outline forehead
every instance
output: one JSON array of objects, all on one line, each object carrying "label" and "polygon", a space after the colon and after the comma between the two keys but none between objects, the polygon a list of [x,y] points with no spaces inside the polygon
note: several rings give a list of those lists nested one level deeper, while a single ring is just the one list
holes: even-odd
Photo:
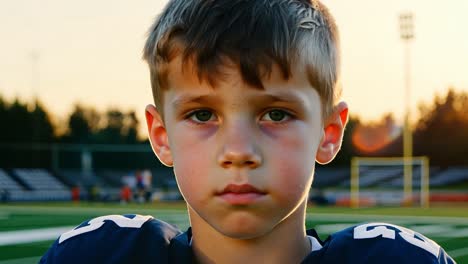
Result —
[{"label": "forehead", "polygon": [[310,83],[304,67],[298,66],[292,67],[292,75],[288,78],[284,77],[279,66],[275,64],[272,65],[271,71],[264,71],[261,79],[263,87],[257,87],[245,82],[239,69],[239,65],[233,62],[228,59],[224,59],[222,64],[218,66],[218,71],[211,74],[210,78],[213,82],[202,76],[191,59],[183,60],[182,56],[176,56],[167,66],[167,85],[166,90],[185,88],[203,88],[216,90],[219,87],[227,85],[232,89],[236,89],[236,87],[247,87],[256,90],[264,90],[270,88],[278,88],[289,89],[306,88],[316,90]]}]

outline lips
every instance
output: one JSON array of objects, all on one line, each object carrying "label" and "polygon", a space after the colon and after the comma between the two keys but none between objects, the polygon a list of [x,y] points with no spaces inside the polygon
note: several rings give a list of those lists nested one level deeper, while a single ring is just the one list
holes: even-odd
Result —
[{"label": "lips", "polygon": [[229,204],[234,205],[248,205],[255,202],[259,199],[263,197],[266,193],[253,186],[249,184],[235,185],[237,184],[229,184],[220,192],[215,194],[220,198]]},{"label": "lips", "polygon": [[228,184],[220,194],[227,193],[234,193],[238,194],[249,193],[256,193],[263,194],[265,193],[261,191],[253,186],[249,184],[235,185],[237,184]]}]

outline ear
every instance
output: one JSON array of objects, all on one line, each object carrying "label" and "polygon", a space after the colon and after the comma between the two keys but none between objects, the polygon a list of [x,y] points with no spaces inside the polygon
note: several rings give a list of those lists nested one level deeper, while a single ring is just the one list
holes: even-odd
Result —
[{"label": "ear", "polygon": [[346,124],[348,120],[348,107],[345,102],[341,102],[335,106],[332,113],[324,123],[324,128],[321,141],[316,155],[316,161],[321,164],[326,164],[332,161],[340,149],[342,142],[344,129]]},{"label": "ear", "polygon": [[145,113],[148,130],[149,138],[153,151],[161,162],[165,165],[169,167],[173,165],[173,160],[171,151],[169,146],[169,142],[166,129],[162,118],[156,107],[152,105],[148,105],[145,110]]}]

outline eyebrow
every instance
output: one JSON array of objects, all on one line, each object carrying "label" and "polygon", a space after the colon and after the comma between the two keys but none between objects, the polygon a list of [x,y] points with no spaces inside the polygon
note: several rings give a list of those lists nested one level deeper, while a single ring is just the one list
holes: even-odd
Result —
[{"label": "eyebrow", "polygon": [[277,92],[273,94],[265,94],[261,95],[257,96],[251,100],[257,101],[270,102],[281,102],[298,104],[306,106],[306,101],[300,96],[296,95],[296,94],[285,91],[280,91],[282,92]]},{"label": "eyebrow", "polygon": [[[290,92],[284,91],[280,91],[273,94],[263,94],[254,96],[251,98],[245,98],[251,103],[259,103],[257,102],[266,103],[281,102],[294,104],[302,107],[306,107],[307,103],[302,97]],[[174,110],[180,109],[185,105],[191,103],[207,104],[216,103],[220,103],[220,98],[214,95],[182,95],[172,101],[172,106]]]},{"label": "eyebrow", "polygon": [[221,100],[220,99],[212,95],[182,95],[173,100],[172,105],[173,109],[179,109],[185,105],[189,103],[211,103],[218,102]]}]

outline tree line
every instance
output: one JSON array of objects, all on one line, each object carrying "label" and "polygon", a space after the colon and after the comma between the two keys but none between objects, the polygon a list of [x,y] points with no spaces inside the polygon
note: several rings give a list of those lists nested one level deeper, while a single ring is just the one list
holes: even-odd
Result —
[{"label": "tree line", "polygon": [[[11,144],[32,144],[36,143],[49,144],[53,143],[78,144],[147,144],[147,139],[140,138],[138,134],[139,121],[135,111],[124,112],[116,108],[112,108],[99,112],[93,107],[76,104],[64,122],[57,123],[52,121],[53,117],[39,100],[28,104],[17,99],[12,102],[8,102],[0,96],[0,121],[2,125],[0,136],[0,145]],[[412,129],[413,137],[414,155],[423,156],[429,156],[432,165],[443,166],[468,165],[468,110],[468,93],[450,88],[444,96],[435,96],[432,102],[419,105],[418,119],[413,121]],[[331,165],[336,166],[348,166],[352,156],[402,156],[403,148],[401,128],[391,114],[384,114],[380,120],[372,122],[364,122],[357,116],[351,116],[344,136],[342,149]],[[0,156],[10,155],[3,152]]]},{"label": "tree line", "polygon": [[4,125],[0,134],[0,143],[65,143],[88,144],[143,144],[145,140],[138,139],[138,131],[139,121],[136,115],[135,111],[123,112],[115,108],[108,109],[103,112],[98,111],[92,107],[88,107],[78,104],[75,105],[73,110],[67,118],[64,125],[61,121],[60,126],[52,121],[52,116],[40,101],[29,104],[22,102],[17,99],[10,103],[7,102],[0,96],[0,122]]},{"label": "tree line", "polygon": [[[147,145],[145,139],[140,139],[138,133],[139,121],[134,111],[124,112],[116,108],[112,108],[99,112],[95,108],[78,104],[74,106],[72,112],[62,121],[57,121],[40,101],[36,100],[29,104],[16,99],[12,102],[8,102],[0,96],[0,120],[2,127],[0,134],[0,168],[44,167],[49,168],[57,167],[62,168],[81,168],[83,158],[81,149],[67,150],[62,146],[110,145]],[[116,153],[102,151],[93,153],[93,168],[119,168],[150,167],[159,165],[155,158],[143,152],[133,153]],[[54,149],[55,144],[63,147]]]}]

